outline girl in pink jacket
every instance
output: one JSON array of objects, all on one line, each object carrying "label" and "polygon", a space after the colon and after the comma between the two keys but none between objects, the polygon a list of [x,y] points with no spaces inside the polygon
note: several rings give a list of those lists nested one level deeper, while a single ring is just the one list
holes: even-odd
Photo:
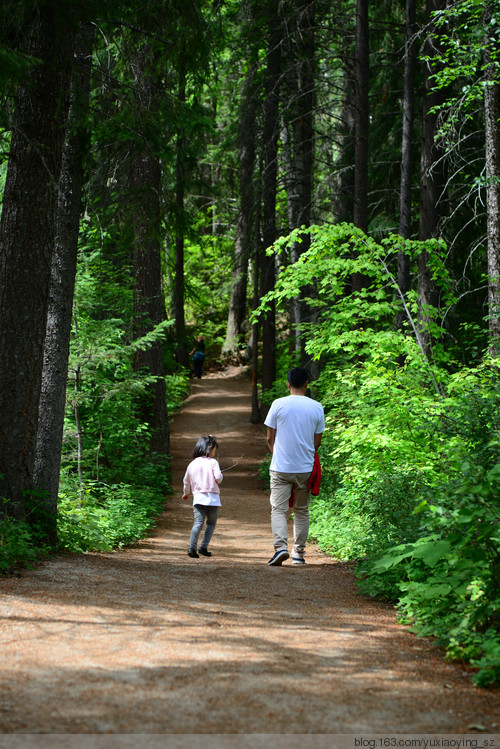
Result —
[{"label": "girl in pink jacket", "polygon": [[[215,457],[218,446],[216,439],[211,435],[199,437],[192,454],[193,459],[188,466],[183,481],[183,500],[188,500],[191,491],[193,498],[194,523],[191,531],[188,555],[193,558],[199,558],[200,554],[209,558],[212,554],[208,550],[208,545],[212,537],[216,525],[219,509],[221,505],[219,487],[223,477],[218,462]],[[199,550],[197,550],[199,536],[203,527],[205,520],[207,524]]]}]

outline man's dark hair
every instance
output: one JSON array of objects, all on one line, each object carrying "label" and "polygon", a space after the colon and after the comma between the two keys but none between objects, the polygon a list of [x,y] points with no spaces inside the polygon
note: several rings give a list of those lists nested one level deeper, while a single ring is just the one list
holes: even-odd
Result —
[{"label": "man's dark hair", "polygon": [[208,457],[211,450],[214,447],[218,448],[218,444],[214,436],[210,435],[206,436],[202,436],[198,439],[192,454],[192,458],[203,457]]},{"label": "man's dark hair", "polygon": [[308,381],[308,374],[306,369],[302,367],[296,367],[289,370],[288,375],[288,381],[291,387],[298,389],[302,388]]}]

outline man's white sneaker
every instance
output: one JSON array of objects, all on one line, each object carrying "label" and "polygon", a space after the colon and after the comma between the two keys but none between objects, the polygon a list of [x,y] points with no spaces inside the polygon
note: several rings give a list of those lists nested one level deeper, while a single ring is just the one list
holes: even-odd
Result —
[{"label": "man's white sneaker", "polygon": [[292,564],[299,565],[305,565],[306,563],[305,559],[302,557],[292,557]]}]

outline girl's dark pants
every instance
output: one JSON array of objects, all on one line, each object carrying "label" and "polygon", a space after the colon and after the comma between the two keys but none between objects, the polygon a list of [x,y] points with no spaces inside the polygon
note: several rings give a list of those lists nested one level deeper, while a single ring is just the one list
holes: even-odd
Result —
[{"label": "girl's dark pants", "polygon": [[218,506],[208,506],[197,504],[193,505],[194,521],[190,537],[189,551],[197,551],[198,539],[206,518],[207,523],[200,547],[201,548],[207,549],[214,532],[217,520],[219,508]]}]

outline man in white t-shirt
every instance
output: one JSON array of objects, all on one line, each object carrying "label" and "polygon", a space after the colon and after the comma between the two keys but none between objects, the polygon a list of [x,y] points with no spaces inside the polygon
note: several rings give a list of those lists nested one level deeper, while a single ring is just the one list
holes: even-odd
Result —
[{"label": "man in white t-shirt", "polygon": [[291,395],[274,400],[264,422],[267,428],[267,442],[272,455],[270,468],[271,504],[271,523],[275,552],[268,565],[279,566],[289,557],[288,546],[287,513],[289,509],[289,499],[293,490],[294,496],[294,542],[292,552],[292,563],[305,565],[304,553],[309,529],[309,513],[310,491],[308,484],[313,468],[315,451],[319,448],[325,426],[323,406],[306,395],[308,380],[307,371],[300,366],[289,370],[287,385]]}]

